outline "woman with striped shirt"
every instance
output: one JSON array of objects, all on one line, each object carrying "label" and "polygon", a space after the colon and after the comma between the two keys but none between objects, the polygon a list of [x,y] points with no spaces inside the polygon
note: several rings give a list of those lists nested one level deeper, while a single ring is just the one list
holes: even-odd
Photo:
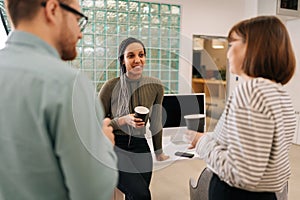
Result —
[{"label": "woman with striped shirt", "polygon": [[295,112],[290,97],[282,87],[293,77],[295,69],[295,58],[288,33],[283,23],[277,18],[273,16],[261,16],[242,21],[232,27],[228,34],[229,48],[227,56],[229,62],[230,72],[240,76],[245,81],[237,87],[228,99],[225,109],[214,131],[210,133],[199,133],[188,130],[187,135],[191,140],[191,148],[195,147],[201,159],[205,160],[209,169],[214,173],[210,182],[209,195],[209,200],[233,200],[250,199],[257,200],[261,199],[266,200],[276,199],[275,192],[281,191],[286,184],[290,176],[290,165],[288,155],[296,125]]}]

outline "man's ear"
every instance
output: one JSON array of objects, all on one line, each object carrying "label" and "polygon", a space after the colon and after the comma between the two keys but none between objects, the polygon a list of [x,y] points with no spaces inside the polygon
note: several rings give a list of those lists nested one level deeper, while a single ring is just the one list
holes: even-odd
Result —
[{"label": "man's ear", "polygon": [[58,15],[62,15],[61,14],[59,11],[59,5],[58,1],[52,0],[48,0],[46,3],[44,11],[45,15],[47,21],[54,23],[56,23]]}]

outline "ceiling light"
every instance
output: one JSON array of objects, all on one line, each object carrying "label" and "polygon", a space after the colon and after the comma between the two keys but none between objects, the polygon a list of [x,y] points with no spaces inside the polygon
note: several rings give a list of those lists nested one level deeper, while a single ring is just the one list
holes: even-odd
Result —
[{"label": "ceiling light", "polygon": [[224,42],[220,40],[216,39],[212,39],[212,48],[217,49],[224,49],[225,47]]}]

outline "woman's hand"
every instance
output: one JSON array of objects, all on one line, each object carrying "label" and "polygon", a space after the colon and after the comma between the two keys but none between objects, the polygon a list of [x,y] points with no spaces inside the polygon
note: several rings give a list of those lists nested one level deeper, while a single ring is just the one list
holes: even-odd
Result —
[{"label": "woman's hand", "polygon": [[205,133],[202,133],[190,130],[187,130],[185,134],[185,138],[188,140],[191,145],[190,145],[189,149],[195,148],[197,143],[199,140],[204,134]]},{"label": "woman's hand", "polygon": [[113,129],[111,125],[110,127],[110,121],[112,121],[108,118],[106,118],[103,120],[102,127],[103,133],[105,134],[112,143],[114,146],[115,142],[114,138]]},{"label": "woman's hand", "polygon": [[156,154],[156,160],[159,161],[163,161],[169,159],[170,156],[167,155],[163,153],[159,153],[161,154]]},{"label": "woman's hand", "polygon": [[143,122],[143,120],[139,118],[135,118],[134,115],[135,114],[130,114],[120,117],[118,121],[119,125],[123,125],[127,124],[135,128],[140,128],[145,126],[145,122]]}]

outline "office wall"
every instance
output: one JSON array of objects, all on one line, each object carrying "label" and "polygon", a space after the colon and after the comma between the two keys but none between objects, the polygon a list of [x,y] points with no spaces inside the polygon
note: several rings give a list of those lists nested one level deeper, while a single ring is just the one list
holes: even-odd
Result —
[{"label": "office wall", "polygon": [[209,0],[211,1],[203,0],[146,0],[150,2],[164,3],[177,4],[181,5],[182,12],[181,23],[181,47],[180,64],[179,93],[187,93],[191,92],[192,64],[192,38],[193,34],[202,35],[227,36],[227,32],[231,27],[234,24],[238,21],[253,15],[253,9],[255,9],[255,1],[249,0]]},{"label": "office wall", "polygon": [[[286,26],[290,35],[294,50],[296,58],[297,63],[296,64],[296,70],[294,76],[290,82],[285,85],[285,87],[288,91],[292,98],[293,104],[295,108],[295,109],[299,114],[300,108],[300,93],[298,92],[300,76],[300,71],[299,67],[300,61],[300,40],[299,36],[300,28],[300,18],[296,18],[285,16],[280,16],[278,17],[282,19]],[[276,13],[277,0],[253,0],[257,2],[257,15],[275,15]],[[247,0],[250,1],[252,0]]]},{"label": "office wall", "polygon": [[299,145],[300,145],[300,96],[299,89],[300,71],[299,67],[300,61],[300,40],[299,36],[300,28],[300,19],[296,19],[298,20],[291,20],[286,22],[286,25],[288,30],[290,34],[291,39],[296,57],[296,68],[294,76],[285,86],[287,90],[291,96],[296,112],[297,120],[297,127],[293,142]]},{"label": "office wall", "polygon": [[291,39],[296,57],[296,61],[297,61],[295,74],[291,81],[288,84],[287,82],[286,88],[289,92],[292,98],[293,103],[295,107],[296,111],[300,111],[300,93],[297,91],[299,91],[300,79],[300,39],[299,35],[300,31],[300,19],[296,19],[298,20],[294,20],[288,21],[286,23],[287,27],[290,34]]},{"label": "office wall", "polygon": [[[149,2],[168,3],[177,4],[181,5],[182,10],[181,25],[182,29],[181,36],[181,44],[179,91],[181,93],[187,93],[191,91],[192,64],[192,37],[194,34],[201,35],[206,35],[227,36],[227,32],[233,24],[243,19],[256,16],[262,12],[259,6],[258,0],[229,0],[225,1],[221,0],[213,0],[209,1],[205,0],[148,0]],[[295,52],[298,66],[300,66],[300,39],[299,35],[300,29],[300,19],[298,20],[291,20],[286,22],[286,25],[291,36],[291,38]],[[291,81],[286,86],[286,88],[292,96],[293,103],[297,111],[300,111],[300,93],[298,92],[300,76],[300,70],[297,66],[295,75]],[[236,86],[235,76],[230,75],[228,87],[232,89]]]}]

